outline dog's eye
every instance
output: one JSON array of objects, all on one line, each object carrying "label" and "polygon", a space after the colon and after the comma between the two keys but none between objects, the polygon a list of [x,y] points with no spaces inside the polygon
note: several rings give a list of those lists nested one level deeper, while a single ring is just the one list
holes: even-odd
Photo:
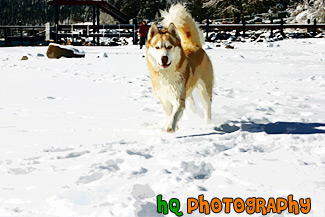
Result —
[{"label": "dog's eye", "polygon": [[155,49],[159,49],[159,46],[156,46]]},{"label": "dog's eye", "polygon": [[167,49],[171,49],[172,47],[170,44],[167,48]]}]

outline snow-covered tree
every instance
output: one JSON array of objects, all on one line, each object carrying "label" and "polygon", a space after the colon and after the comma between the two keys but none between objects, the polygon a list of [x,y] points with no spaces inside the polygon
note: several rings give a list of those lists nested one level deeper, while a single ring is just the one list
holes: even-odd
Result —
[{"label": "snow-covered tree", "polygon": [[208,0],[204,5],[204,7],[209,9],[210,11],[212,10],[217,14],[223,16],[232,16],[235,21],[236,16],[237,17],[241,15],[239,14],[242,14],[243,10],[243,5],[246,0],[242,1],[238,0]]},{"label": "snow-covered tree", "polygon": [[235,22],[237,21],[238,22],[240,18],[246,15],[256,14],[260,13],[264,13],[268,11],[271,7],[274,7],[277,3],[282,2],[285,6],[287,1],[285,0],[280,1],[276,0],[210,0],[205,3],[204,2],[204,7],[208,8],[210,10],[208,11],[213,11],[214,13],[220,17],[232,17]]},{"label": "snow-covered tree", "polygon": [[325,21],[325,0],[304,0],[304,2],[300,4],[297,5],[296,9],[290,11],[291,13],[290,22],[297,23],[307,23],[308,19],[312,22],[315,18],[316,19],[318,23],[324,23]]},{"label": "snow-covered tree", "polygon": [[207,1],[201,0],[187,0],[186,3],[186,7],[189,11],[193,17],[197,22],[201,22],[206,19],[211,19],[211,10],[209,10],[209,8],[204,7],[204,3],[208,2]]}]

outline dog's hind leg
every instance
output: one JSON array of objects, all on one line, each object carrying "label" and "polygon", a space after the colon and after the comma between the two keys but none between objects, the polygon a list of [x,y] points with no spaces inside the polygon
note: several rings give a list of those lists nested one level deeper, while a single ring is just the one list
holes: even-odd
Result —
[{"label": "dog's hind leg", "polygon": [[189,106],[192,111],[192,112],[197,113],[197,107],[192,94],[191,95],[191,96],[187,98],[189,103]]},{"label": "dog's hind leg", "polygon": [[201,97],[205,115],[206,122],[209,123],[211,122],[211,111],[212,95],[212,91],[213,83],[207,79],[200,79],[197,86],[198,92]]}]

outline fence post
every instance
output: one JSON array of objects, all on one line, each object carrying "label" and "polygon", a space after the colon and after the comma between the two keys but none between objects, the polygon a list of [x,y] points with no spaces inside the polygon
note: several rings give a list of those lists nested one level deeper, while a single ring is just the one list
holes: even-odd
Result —
[{"label": "fence post", "polygon": [[37,41],[36,34],[36,30],[35,32],[34,27],[32,31],[33,38],[32,39],[34,47],[35,46]]},{"label": "fence post", "polygon": [[96,7],[97,6],[93,5],[93,20],[92,18],[93,22],[93,41],[92,42],[94,46],[96,43],[95,35],[96,29],[95,24],[96,26],[96,21],[95,23],[96,17]]},{"label": "fence post", "polygon": [[8,46],[9,45],[8,36],[8,28],[5,28],[4,31],[5,42],[5,46]]},{"label": "fence post", "polygon": [[135,17],[133,20],[133,45],[137,45],[137,40],[138,42],[137,37],[137,25],[138,27],[137,23],[137,19]]},{"label": "fence post", "polygon": [[[19,28],[20,40],[20,44],[22,47],[23,43],[23,38],[22,40],[23,35],[23,31],[21,27]],[[19,21],[18,24],[18,26],[22,26],[22,21]]]},{"label": "fence post", "polygon": [[317,36],[316,35],[317,27],[316,23],[317,24],[316,18],[315,20],[314,18],[314,22],[313,33],[313,37]]},{"label": "fence post", "polygon": [[99,6],[97,6],[97,24],[96,33],[98,34],[97,39],[97,45],[100,45],[99,36],[99,32],[100,18],[100,13]]},{"label": "fence post", "polygon": [[50,28],[50,24],[48,21],[45,25],[45,40],[48,41],[50,40],[50,35],[51,31]]},{"label": "fence post", "polygon": [[285,35],[283,31],[283,26],[284,22],[282,17],[281,19],[280,26],[280,30],[281,34],[283,37],[284,39],[285,37]]},{"label": "fence post", "polygon": [[[271,27],[271,35],[270,35],[272,39],[273,37],[273,28]],[[273,17],[271,17],[271,26],[273,24]]]},{"label": "fence post", "polygon": [[245,26],[246,24],[245,19],[246,18],[242,17],[243,29],[243,37],[245,37]]},{"label": "fence post", "polygon": [[209,30],[209,19],[207,19],[206,26],[206,41],[208,41],[208,37],[210,36],[208,36]]},{"label": "fence post", "polygon": [[59,6],[57,5],[55,5],[56,17],[56,22],[55,20],[56,26],[56,32],[55,41],[57,44],[58,40],[58,32],[59,18]]}]

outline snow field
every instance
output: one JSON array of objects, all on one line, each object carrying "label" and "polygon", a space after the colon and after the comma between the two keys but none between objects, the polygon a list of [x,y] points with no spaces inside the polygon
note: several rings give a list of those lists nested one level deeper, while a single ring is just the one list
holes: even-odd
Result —
[{"label": "snow field", "polygon": [[[292,193],[295,199],[311,197],[312,210],[308,216],[321,216],[325,211],[325,109],[325,42],[320,39],[303,39],[274,42],[272,47],[262,43],[235,43],[235,49],[216,48],[212,43],[207,51],[213,63],[216,83],[214,90],[212,124],[207,126],[201,118],[203,114],[201,107],[196,115],[188,109],[180,123],[180,130],[171,135],[162,131],[166,117],[158,100],[152,91],[143,51],[136,46],[112,47],[82,47],[87,58],[50,60],[40,54],[46,54],[46,47],[0,48],[0,216],[105,216],[132,217],[161,216],[156,211],[156,195],[161,194],[165,200],[175,197],[182,202],[181,208],[185,216],[199,216],[186,214],[186,198],[204,194],[205,199],[228,197],[240,197],[244,199],[250,197],[285,197]],[[268,214],[268,216],[289,216],[293,214],[283,213],[279,215]],[[232,212],[231,216],[249,216],[244,213],[238,214]],[[23,55],[27,55],[29,59],[25,61],[20,60]],[[195,101],[200,102],[195,92]],[[224,213],[217,216],[229,216]]]}]

